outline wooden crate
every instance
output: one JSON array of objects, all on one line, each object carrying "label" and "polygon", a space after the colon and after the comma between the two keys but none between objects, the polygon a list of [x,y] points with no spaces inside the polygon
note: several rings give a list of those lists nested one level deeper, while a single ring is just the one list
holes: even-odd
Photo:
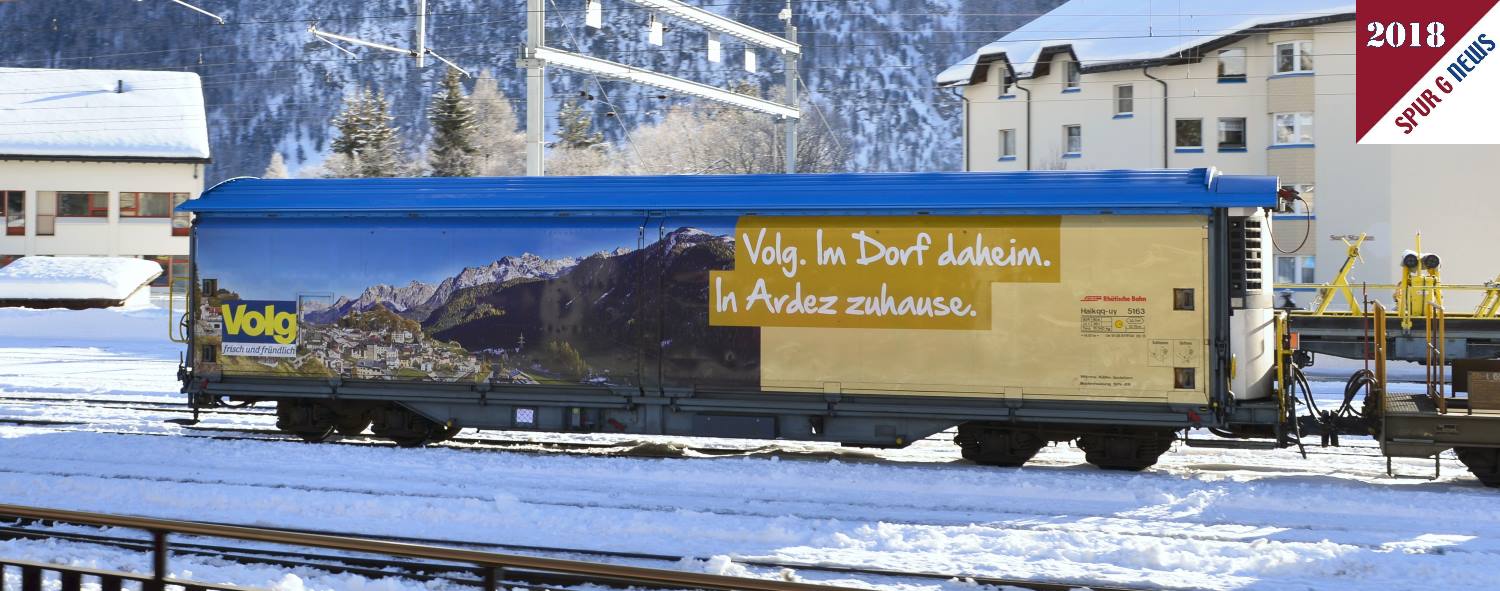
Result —
[{"label": "wooden crate", "polygon": [[1478,410],[1500,410],[1500,372],[1494,371],[1475,371],[1468,374],[1468,388],[1471,408]]}]

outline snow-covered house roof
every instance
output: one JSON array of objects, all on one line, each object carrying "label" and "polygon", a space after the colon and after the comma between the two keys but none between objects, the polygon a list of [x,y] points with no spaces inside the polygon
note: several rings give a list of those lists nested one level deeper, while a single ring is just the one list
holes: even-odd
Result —
[{"label": "snow-covered house roof", "polygon": [[1152,61],[1195,56],[1194,51],[1214,44],[1225,38],[1263,28],[1290,26],[1353,18],[1355,3],[1350,0],[1258,0],[1254,2],[1190,1],[1167,3],[1156,0],[1071,0],[991,43],[940,73],[936,80],[939,86],[964,86],[978,81],[980,66],[1002,59],[1008,61],[1017,79],[1046,74],[1044,61],[1059,52],[1071,52],[1084,69],[1144,64]]},{"label": "snow-covered house roof", "polygon": [[0,68],[0,159],[16,157],[56,159],[208,161],[210,154],[202,89],[198,74],[187,72]]}]

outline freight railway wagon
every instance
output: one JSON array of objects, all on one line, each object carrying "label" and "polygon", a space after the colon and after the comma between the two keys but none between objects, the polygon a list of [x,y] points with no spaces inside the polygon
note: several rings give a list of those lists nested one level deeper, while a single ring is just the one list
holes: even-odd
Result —
[{"label": "freight railway wagon", "polygon": [[656,434],[825,441],[896,448],[956,426],[964,456],[981,463],[1019,466],[1050,441],[1076,441],[1092,464],[1136,470],[1153,464],[1184,428],[1205,427],[1232,434],[1274,436],[1286,417],[1272,393],[1275,342],[1265,210],[1276,203],[1275,178],[1223,176],[1201,170],[684,177],[230,180],[179,209],[195,213],[185,389],[198,405],[275,401],[281,429],[313,441],[367,430],[407,446],[444,439],[463,428]]}]

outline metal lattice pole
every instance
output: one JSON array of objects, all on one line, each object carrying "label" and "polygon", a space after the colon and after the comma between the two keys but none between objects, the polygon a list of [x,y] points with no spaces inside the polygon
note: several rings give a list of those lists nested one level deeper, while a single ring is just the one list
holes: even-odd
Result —
[{"label": "metal lattice pole", "polygon": [[417,68],[421,68],[425,66],[425,57],[427,52],[426,41],[427,0],[418,0],[418,5],[416,19],[415,48]]},{"label": "metal lattice pole", "polygon": [[[785,88],[787,105],[800,111],[798,80],[798,67],[799,55],[788,52],[783,52],[785,63]],[[785,173],[794,175],[797,171],[797,127],[799,119],[790,117],[784,117],[786,147],[785,148]],[[785,12],[786,20],[786,39],[792,43],[797,43],[797,29],[792,23],[791,1],[788,0]]]},{"label": "metal lattice pole", "polygon": [[526,176],[545,176],[545,131],[546,93],[545,62],[536,55],[536,51],[545,46],[545,0],[527,0],[527,31],[526,50],[522,65],[526,70]]}]

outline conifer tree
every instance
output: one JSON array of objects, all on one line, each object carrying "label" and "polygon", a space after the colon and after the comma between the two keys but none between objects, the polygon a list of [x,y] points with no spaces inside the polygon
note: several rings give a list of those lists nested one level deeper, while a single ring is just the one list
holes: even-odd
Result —
[{"label": "conifer tree", "polygon": [[488,70],[479,74],[469,101],[474,111],[476,156],[480,174],[488,176],[518,176],[525,173],[525,133],[518,130],[519,120],[511,101],[501,89],[498,82]]},{"label": "conifer tree", "polygon": [[326,167],[325,174],[334,177],[376,177],[401,176],[405,171],[401,150],[400,129],[391,125],[393,118],[390,114],[388,101],[383,94],[363,88],[359,93],[346,99],[343,107],[332,123],[339,133],[332,143],[332,149],[336,158]]},{"label": "conifer tree", "polygon": [[605,141],[602,132],[591,132],[592,124],[592,115],[579,106],[576,101],[570,100],[564,103],[558,114],[559,126],[557,147],[564,149],[586,149],[600,146]]},{"label": "conifer tree", "polygon": [[273,151],[270,161],[266,169],[262,174],[262,178],[273,179],[283,179],[288,178],[288,174],[283,155],[278,151]]},{"label": "conifer tree", "polygon": [[346,96],[340,111],[335,117],[332,122],[337,132],[331,147],[334,153],[351,158],[362,147],[360,130],[363,128],[365,101],[368,91],[362,88],[358,93]]},{"label": "conifer tree", "polygon": [[434,133],[428,159],[432,177],[474,176],[477,172],[477,147],[474,140],[475,128],[475,114],[468,98],[464,95],[457,69],[449,68],[443,82],[443,91],[435,96],[429,110],[429,119]]},{"label": "conifer tree", "polygon": [[392,125],[394,119],[390,112],[388,101],[383,93],[376,92],[370,95],[365,105],[366,121],[362,132],[364,149],[359,153],[359,174],[364,177],[383,177],[404,176],[406,167],[402,157],[402,144],[398,128]]}]

